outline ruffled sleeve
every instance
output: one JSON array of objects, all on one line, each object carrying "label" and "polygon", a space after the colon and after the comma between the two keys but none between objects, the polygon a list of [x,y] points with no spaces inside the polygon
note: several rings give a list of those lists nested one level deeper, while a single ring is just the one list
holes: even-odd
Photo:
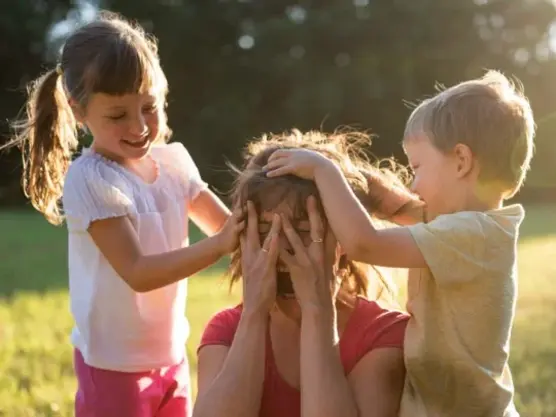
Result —
[{"label": "ruffled sleeve", "polygon": [[97,160],[85,157],[81,157],[72,163],[65,180],[62,202],[67,224],[70,231],[86,231],[92,222],[103,219],[124,216],[136,213],[132,197],[132,191],[129,186],[121,177],[117,171],[111,169]]},{"label": "ruffled sleeve", "polygon": [[169,168],[172,176],[176,177],[175,181],[188,202],[192,201],[198,196],[200,192],[204,190],[208,187],[207,183],[203,181],[198,168],[187,150],[183,144],[179,142],[174,142],[161,146],[155,150],[158,154],[162,164]]}]

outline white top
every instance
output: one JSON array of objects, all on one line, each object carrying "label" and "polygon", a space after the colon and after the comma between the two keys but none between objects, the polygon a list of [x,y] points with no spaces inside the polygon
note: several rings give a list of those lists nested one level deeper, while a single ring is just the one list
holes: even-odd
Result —
[{"label": "white top", "polygon": [[435,417],[439,416],[462,417],[480,416],[489,417],[519,417],[513,402],[514,387],[508,362],[511,331],[515,310],[517,290],[517,243],[519,227],[524,217],[523,208],[519,204],[484,212],[462,212],[440,216],[427,224],[421,223],[409,228],[428,266],[423,269],[409,271],[407,311],[412,315],[406,330],[404,349],[406,369],[406,382],[401,404],[400,417]]},{"label": "white top", "polygon": [[127,169],[87,148],[71,165],[64,184],[63,203],[69,234],[69,284],[71,309],[75,322],[71,341],[81,352],[86,363],[97,368],[131,372],[149,370],[179,363],[185,358],[185,344],[190,331],[185,315],[187,285],[185,280],[145,293],[138,293],[132,290],[114,270],[92,240],[87,230],[91,221],[120,216],[128,216],[136,230],[143,253],[148,255],[174,250],[188,245],[188,204],[207,186],[202,180],[196,166],[184,146],[180,142],[153,147],[150,154],[158,169],[158,176],[154,183],[149,184]]}]

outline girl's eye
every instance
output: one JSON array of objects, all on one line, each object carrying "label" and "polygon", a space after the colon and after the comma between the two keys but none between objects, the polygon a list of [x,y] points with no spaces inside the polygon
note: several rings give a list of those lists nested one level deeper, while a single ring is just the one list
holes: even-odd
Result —
[{"label": "girl's eye", "polygon": [[123,119],[126,115],[124,112],[123,114],[115,115],[108,116],[108,118],[115,121]]},{"label": "girl's eye", "polygon": [[153,104],[154,105],[149,105],[144,107],[143,110],[144,112],[151,113],[155,113],[157,110],[157,106]]}]

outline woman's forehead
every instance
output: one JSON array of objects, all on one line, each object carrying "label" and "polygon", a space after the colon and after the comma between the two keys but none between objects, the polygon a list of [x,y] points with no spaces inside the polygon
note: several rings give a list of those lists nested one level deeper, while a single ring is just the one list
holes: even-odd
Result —
[{"label": "woman's forehead", "polygon": [[289,219],[299,221],[308,220],[308,215],[305,207],[296,207],[298,205],[288,201],[282,201],[274,207],[261,207],[261,211],[259,214],[260,219],[265,221],[272,222],[274,214],[282,215]]}]

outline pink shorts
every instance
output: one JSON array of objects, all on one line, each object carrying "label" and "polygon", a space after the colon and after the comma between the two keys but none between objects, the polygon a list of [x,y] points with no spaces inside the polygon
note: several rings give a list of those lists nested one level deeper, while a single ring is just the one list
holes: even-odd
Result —
[{"label": "pink shorts", "polygon": [[99,369],[86,364],[80,351],[75,348],[74,355],[74,365],[78,383],[78,388],[75,401],[75,417],[188,417],[190,412],[189,389],[189,370],[185,360],[180,364],[150,371],[130,373]]}]

